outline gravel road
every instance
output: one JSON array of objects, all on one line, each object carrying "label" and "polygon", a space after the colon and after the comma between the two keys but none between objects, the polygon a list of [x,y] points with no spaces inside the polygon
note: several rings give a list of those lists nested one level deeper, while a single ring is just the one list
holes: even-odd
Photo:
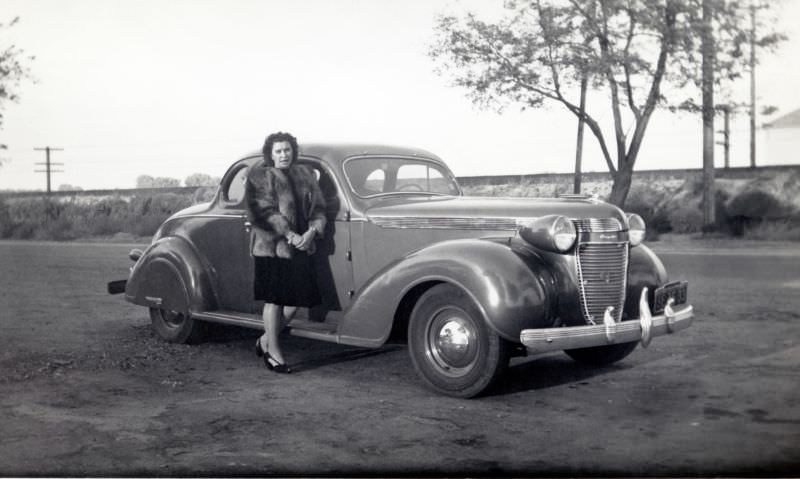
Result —
[{"label": "gravel road", "polygon": [[653,243],[674,279],[687,279],[697,315],[695,325],[680,334],[656,340],[618,364],[598,369],[578,365],[562,353],[515,359],[506,380],[491,395],[470,401],[447,398],[428,392],[415,377],[404,345],[394,345],[373,351],[287,337],[284,348],[297,373],[287,376],[268,373],[251,351],[257,332],[233,328],[216,328],[210,340],[195,346],[165,344],[151,333],[146,310],[104,293],[106,281],[126,277],[130,245],[99,243],[0,242],[0,475],[26,476],[310,474],[591,475],[795,475],[800,468],[800,244],[683,241]]}]

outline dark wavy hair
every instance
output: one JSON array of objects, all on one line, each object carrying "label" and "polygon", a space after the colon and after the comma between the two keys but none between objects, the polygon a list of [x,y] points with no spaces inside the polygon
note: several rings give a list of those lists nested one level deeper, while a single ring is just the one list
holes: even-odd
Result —
[{"label": "dark wavy hair", "polygon": [[271,154],[274,143],[288,141],[292,149],[292,163],[296,162],[298,155],[298,145],[297,140],[294,136],[287,132],[277,132],[269,135],[266,137],[262,151],[263,157],[266,164],[271,167],[275,166],[274,162],[271,157]]}]

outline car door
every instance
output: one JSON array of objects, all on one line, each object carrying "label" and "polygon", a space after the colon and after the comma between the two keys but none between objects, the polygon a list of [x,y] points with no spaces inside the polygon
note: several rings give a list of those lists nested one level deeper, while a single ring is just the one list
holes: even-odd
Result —
[{"label": "car door", "polygon": [[222,180],[215,205],[204,215],[202,233],[194,234],[193,243],[206,261],[206,267],[214,287],[218,311],[250,313],[257,313],[258,309],[253,299],[253,263],[249,247],[250,239],[244,205],[244,190],[248,167],[253,161],[248,159],[238,162],[231,167]]},{"label": "car door", "polygon": [[326,214],[327,222],[324,236],[317,243],[317,250],[314,256],[318,284],[323,304],[312,312],[312,319],[323,320],[329,311],[341,311],[349,305],[353,289],[353,275],[351,245],[351,233],[347,200],[334,173],[319,160],[312,158],[302,158],[301,162],[311,168],[317,178],[326,202]]}]

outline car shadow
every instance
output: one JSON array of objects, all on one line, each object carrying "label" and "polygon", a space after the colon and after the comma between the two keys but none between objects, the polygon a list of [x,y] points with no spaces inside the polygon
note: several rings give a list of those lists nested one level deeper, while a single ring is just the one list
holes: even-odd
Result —
[{"label": "car shadow", "polygon": [[[500,396],[567,385],[585,385],[591,380],[607,374],[632,368],[624,361],[606,366],[591,366],[574,361],[562,352],[556,352],[537,356],[513,358],[507,371],[491,389],[482,394],[483,397]],[[325,367],[392,353],[407,348],[404,344],[389,344],[377,349],[367,349],[333,343],[316,341],[284,334],[281,338],[281,345],[294,371],[309,371]],[[213,344],[217,343],[240,342],[249,351],[253,340],[261,335],[260,331],[242,327],[216,325],[212,325],[213,334],[208,335],[204,342]]]},{"label": "car shadow", "polygon": [[332,365],[354,361],[370,357],[382,355],[394,352],[403,348],[399,346],[387,346],[377,349],[349,348],[343,351],[329,352],[323,355],[294,362],[292,362],[292,369],[296,371],[308,371]]},{"label": "car shadow", "polygon": [[514,361],[505,374],[485,396],[490,397],[543,389],[572,384],[578,385],[608,373],[625,370],[631,367],[621,362],[606,366],[591,366],[579,363],[560,353],[555,353],[531,358],[521,358],[518,362]]}]

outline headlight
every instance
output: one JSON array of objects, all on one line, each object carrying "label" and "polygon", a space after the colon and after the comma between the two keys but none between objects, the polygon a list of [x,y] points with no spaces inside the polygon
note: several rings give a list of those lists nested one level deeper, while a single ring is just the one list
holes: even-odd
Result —
[{"label": "headlight", "polygon": [[534,246],[550,251],[561,253],[569,251],[573,246],[577,238],[577,233],[572,221],[563,216],[557,215],[551,215],[531,220],[520,224],[519,230],[521,237]]},{"label": "headlight", "polygon": [[645,239],[646,227],[644,220],[638,214],[627,214],[627,218],[629,230],[629,239],[631,246],[635,246],[639,244]]}]

